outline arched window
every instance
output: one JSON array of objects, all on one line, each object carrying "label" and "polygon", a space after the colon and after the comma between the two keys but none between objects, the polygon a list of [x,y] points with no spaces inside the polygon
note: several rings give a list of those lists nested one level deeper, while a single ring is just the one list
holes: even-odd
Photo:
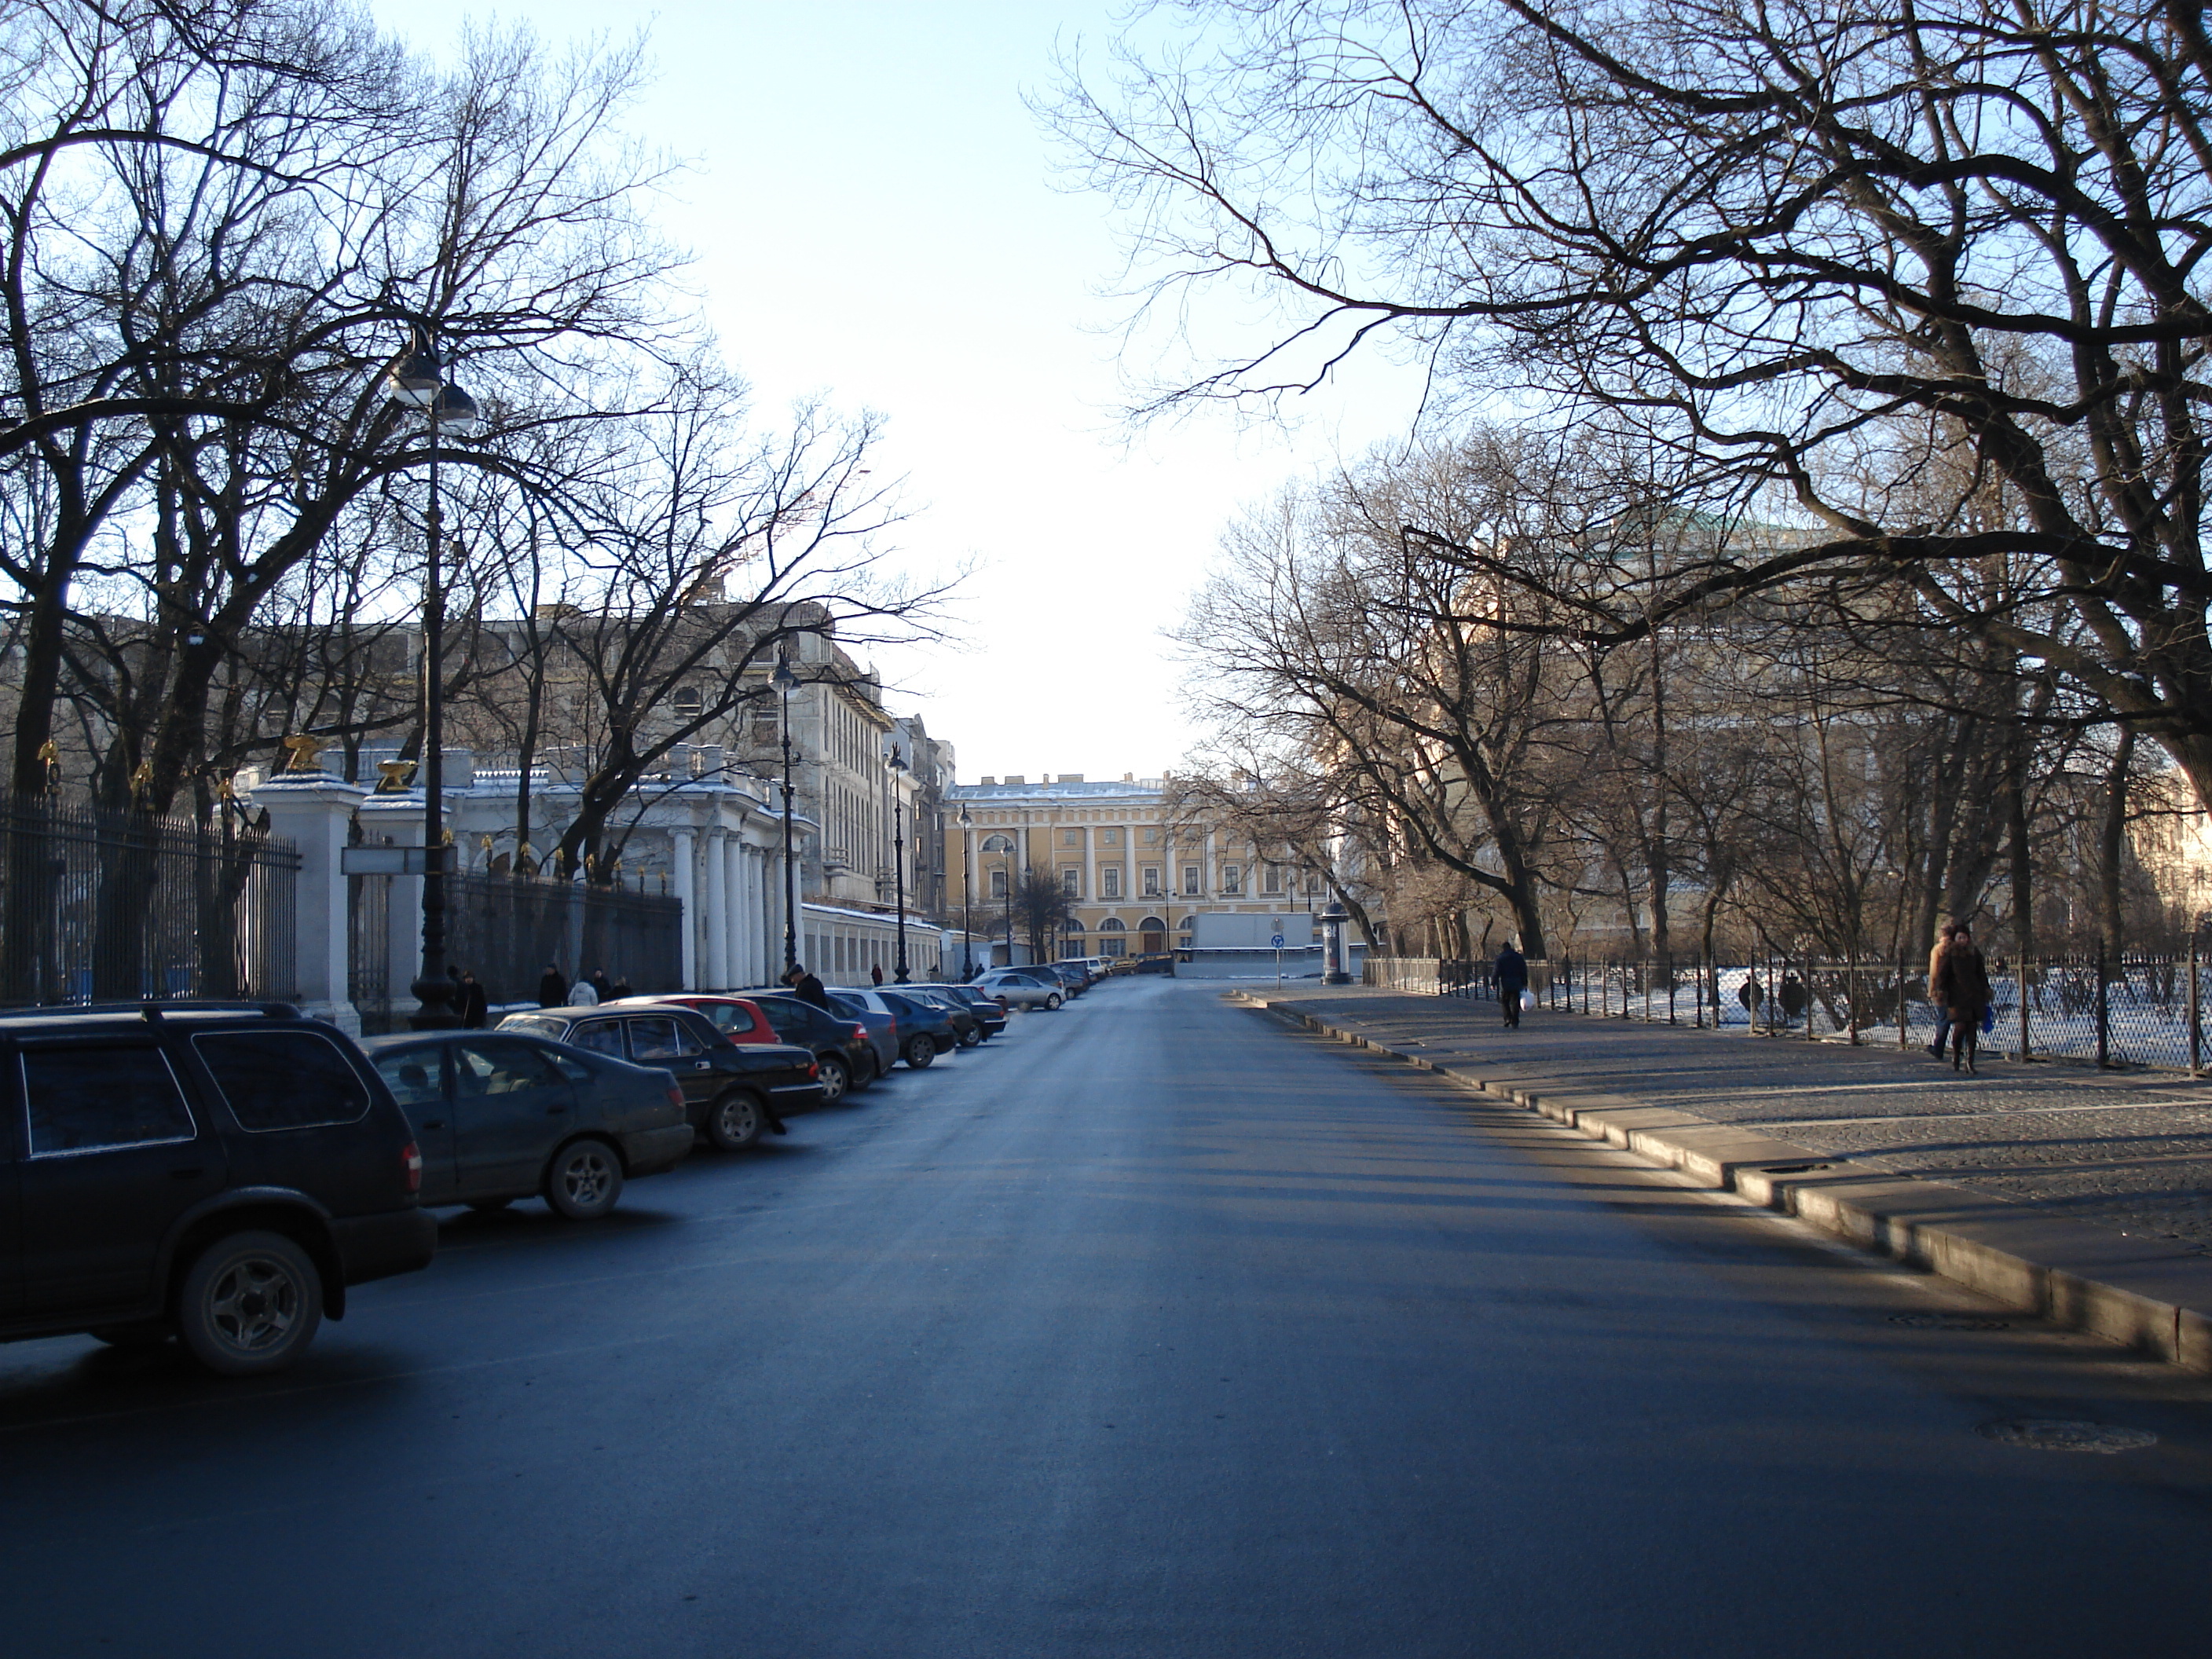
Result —
[{"label": "arched window", "polygon": [[1119,957],[1127,953],[1127,926],[1117,917],[1108,917],[1098,925],[1098,955],[1109,957]]},{"label": "arched window", "polygon": [[672,697],[672,708],[677,716],[686,719],[696,718],[701,714],[703,705],[702,693],[697,687],[686,686],[677,688]]}]

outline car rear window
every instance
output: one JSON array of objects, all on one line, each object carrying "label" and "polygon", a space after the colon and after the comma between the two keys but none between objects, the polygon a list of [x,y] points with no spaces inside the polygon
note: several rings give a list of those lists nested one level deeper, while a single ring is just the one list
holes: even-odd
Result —
[{"label": "car rear window", "polygon": [[368,1091],[335,1042],[309,1030],[287,1030],[204,1033],[193,1036],[194,1048],[216,1079],[240,1127],[250,1132],[263,1133],[351,1123],[364,1116],[371,1105]]},{"label": "car rear window", "polygon": [[542,1016],[523,1015],[511,1015],[501,1021],[499,1029],[522,1031],[558,1042],[563,1040],[567,1022]]}]

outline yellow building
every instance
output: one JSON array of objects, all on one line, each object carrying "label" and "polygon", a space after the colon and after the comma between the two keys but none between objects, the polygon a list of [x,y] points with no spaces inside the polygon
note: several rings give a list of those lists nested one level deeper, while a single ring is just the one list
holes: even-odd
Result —
[{"label": "yellow building", "polygon": [[960,868],[947,871],[947,910],[966,902],[974,933],[1000,939],[997,959],[1004,959],[1008,894],[1025,868],[1060,880],[1075,915],[1060,940],[1060,957],[1146,955],[1189,948],[1192,918],[1205,912],[1255,913],[1319,908],[1320,884],[1302,884],[1297,872],[1267,859],[1261,848],[1180,816],[1170,805],[1164,780],[1126,775],[1119,782],[1091,782],[1078,774],[1030,782],[1025,776],[989,777],[945,791],[945,846],[960,851]]}]

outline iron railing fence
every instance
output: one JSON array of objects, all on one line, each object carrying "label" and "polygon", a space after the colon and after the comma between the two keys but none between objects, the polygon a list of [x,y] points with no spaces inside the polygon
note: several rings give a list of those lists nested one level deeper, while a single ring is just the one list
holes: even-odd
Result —
[{"label": "iron railing fence", "polygon": [[[1540,1006],[1604,1018],[1725,1030],[1774,1038],[1928,1046],[1935,1038],[1940,1012],[1928,1000],[1926,963],[1797,956],[1778,951],[1746,962],[1723,963],[1662,957],[1561,957],[1530,963],[1530,992]],[[2203,1073],[2212,1063],[2206,1032],[2207,967],[2194,951],[2184,954],[2090,952],[1988,961],[1993,1000],[1980,1046],[2011,1058],[2051,1059]],[[1429,994],[1494,1000],[1491,963],[1431,958],[1370,958],[1365,983]]]},{"label": "iron railing fence", "polygon": [[[545,967],[555,963],[570,981],[599,966],[640,994],[681,990],[683,902],[677,897],[588,884],[481,873],[453,873],[446,877],[448,960],[455,970],[465,966],[483,983],[491,1003],[532,1001]],[[419,878],[359,874],[349,878],[349,994],[367,1034],[402,1030],[416,1004],[409,988],[419,965],[419,917],[403,916],[395,928],[391,910],[396,882],[406,881],[409,896],[419,894]],[[403,949],[394,961],[395,933]]]},{"label": "iron railing fence", "polygon": [[301,859],[291,842],[261,834],[225,811],[214,824],[151,814],[108,811],[0,793],[0,1006],[206,997],[292,998],[297,988],[295,916]]}]

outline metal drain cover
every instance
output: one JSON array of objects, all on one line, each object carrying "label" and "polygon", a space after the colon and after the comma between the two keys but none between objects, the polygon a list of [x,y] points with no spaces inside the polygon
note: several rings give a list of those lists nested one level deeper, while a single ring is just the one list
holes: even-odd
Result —
[{"label": "metal drain cover", "polygon": [[1890,1316],[1887,1322],[1912,1328],[1954,1331],[1999,1331],[2011,1329],[2010,1322],[2001,1319],[1981,1316],[1932,1313],[1908,1313]]},{"label": "metal drain cover", "polygon": [[2155,1445],[2158,1437],[2148,1431],[2088,1422],[2042,1419],[2002,1419],[1980,1425],[1978,1431],[1984,1437],[2006,1444],[2045,1450],[2111,1454]]}]

